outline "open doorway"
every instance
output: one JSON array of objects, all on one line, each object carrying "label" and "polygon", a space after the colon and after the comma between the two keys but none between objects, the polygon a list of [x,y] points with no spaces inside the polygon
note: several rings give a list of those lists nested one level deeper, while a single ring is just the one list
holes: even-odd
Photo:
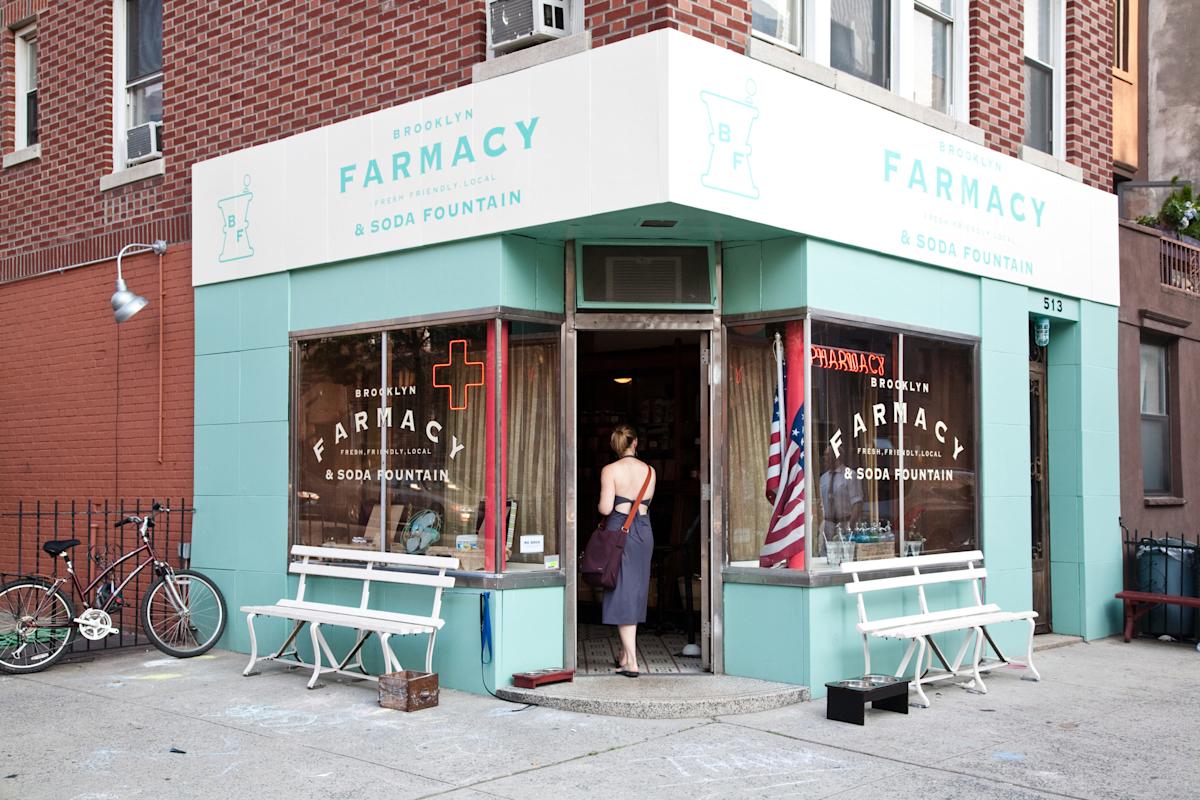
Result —
[{"label": "open doorway", "polygon": [[[639,457],[657,470],[656,492],[649,509],[654,538],[646,624],[638,628],[639,665],[643,671],[662,674],[703,672],[701,641],[703,598],[706,587],[702,574],[704,533],[701,481],[707,470],[702,421],[701,370],[702,349],[707,347],[707,334],[696,331],[580,331],[578,337],[577,437],[579,548],[581,552],[598,518],[600,471],[615,458],[608,441],[613,426],[624,423],[634,426],[639,438]],[[610,673],[619,648],[615,627],[601,625],[601,593],[580,581],[578,585],[577,672],[583,674]]]}]

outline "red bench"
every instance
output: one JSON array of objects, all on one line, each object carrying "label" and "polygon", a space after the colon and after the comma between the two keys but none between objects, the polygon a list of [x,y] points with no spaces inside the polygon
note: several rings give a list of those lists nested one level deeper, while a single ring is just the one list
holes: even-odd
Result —
[{"label": "red bench", "polygon": [[1134,637],[1138,621],[1151,610],[1159,605],[1169,604],[1196,608],[1200,609],[1200,598],[1139,591],[1123,591],[1116,594],[1116,598],[1124,601],[1125,618],[1124,641],[1129,642]]}]

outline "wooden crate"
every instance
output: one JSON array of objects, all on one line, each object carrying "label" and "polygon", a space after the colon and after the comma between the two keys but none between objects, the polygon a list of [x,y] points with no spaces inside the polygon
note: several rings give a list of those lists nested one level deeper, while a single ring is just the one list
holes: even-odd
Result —
[{"label": "wooden crate", "polygon": [[859,561],[888,558],[895,556],[895,546],[893,542],[873,542],[871,543],[857,543],[855,550],[855,560]]},{"label": "wooden crate", "polygon": [[399,672],[387,673],[379,676],[379,704],[385,708],[406,711],[414,711],[437,706],[439,695],[438,674],[409,670]]}]

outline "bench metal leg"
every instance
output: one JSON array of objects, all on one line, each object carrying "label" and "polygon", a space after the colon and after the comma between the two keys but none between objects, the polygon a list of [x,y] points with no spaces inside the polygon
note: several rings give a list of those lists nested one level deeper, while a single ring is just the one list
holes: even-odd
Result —
[{"label": "bench metal leg", "polygon": [[432,658],[435,644],[436,630],[431,630],[428,636],[428,641],[425,665],[425,672],[432,673]]},{"label": "bench metal leg", "polygon": [[[917,646],[917,639],[911,640],[906,652],[895,673],[895,677],[902,677],[905,672]],[[919,661],[915,669],[920,670],[921,666]]]},{"label": "bench metal leg", "polygon": [[984,638],[983,629],[980,627],[971,629],[969,638],[973,638],[975,644],[972,661],[972,680],[964,687],[971,692],[981,694],[987,694],[987,688],[983,681],[979,668],[983,652],[983,646]]},{"label": "bench metal leg", "polygon": [[243,676],[250,676],[258,673],[254,668],[257,661],[257,644],[254,626],[254,619],[256,615],[253,613],[247,613],[247,623],[249,632],[250,646],[250,655],[249,662],[243,672]]},{"label": "bench metal leg", "polygon": [[872,674],[870,653],[869,648],[869,638],[867,634],[863,634],[862,637],[865,669],[864,674]]},{"label": "bench metal leg", "polygon": [[399,660],[390,646],[390,638],[391,634],[381,633],[379,637],[383,654],[385,672],[399,672],[404,670]]},{"label": "bench metal leg", "polygon": [[917,655],[914,667],[914,672],[912,686],[914,687],[919,700],[916,704],[924,708],[930,708],[930,702],[922,687],[922,668],[926,659],[926,645],[923,637],[919,637],[913,641],[917,648]]},{"label": "bench metal leg", "polygon": [[1041,681],[1040,675],[1033,663],[1033,645],[1036,626],[1035,619],[1028,619],[1029,629],[1026,662],[1025,666],[1029,674],[1021,677],[1026,680]]},{"label": "bench metal leg", "polygon": [[[320,623],[312,622],[310,626],[310,637],[312,642],[314,658],[313,673],[307,685],[309,689],[319,688],[317,682],[323,671],[336,671],[337,661],[320,631]],[[332,667],[327,670],[322,668],[322,651]]]}]

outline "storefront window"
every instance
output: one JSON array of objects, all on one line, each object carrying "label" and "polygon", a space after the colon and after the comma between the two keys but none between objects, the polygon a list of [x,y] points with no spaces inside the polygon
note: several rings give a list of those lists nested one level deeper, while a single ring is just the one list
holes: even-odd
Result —
[{"label": "storefront window", "polygon": [[298,342],[297,406],[295,410],[297,441],[296,507],[295,536],[300,544],[379,549],[380,519],[370,519],[379,505],[380,489],[377,474],[381,467],[380,442],[381,429],[376,423],[378,396],[364,396],[363,388],[378,389],[382,375],[383,335],[378,333],[322,338]]},{"label": "storefront window", "polygon": [[[731,565],[825,569],[846,561],[968,549],[977,545],[977,524],[975,354],[972,345],[815,320],[809,324],[807,348],[802,321],[734,326],[728,329],[729,374],[729,551]],[[807,353],[810,409],[804,406],[803,365]],[[795,536],[807,537],[806,553],[795,553]],[[806,446],[790,458],[788,445],[799,440]]]},{"label": "storefront window", "polygon": [[560,439],[559,375],[559,325],[512,322],[506,324],[508,341],[506,418],[507,422],[505,555],[507,571],[554,569],[561,567],[558,534],[558,478]]}]

